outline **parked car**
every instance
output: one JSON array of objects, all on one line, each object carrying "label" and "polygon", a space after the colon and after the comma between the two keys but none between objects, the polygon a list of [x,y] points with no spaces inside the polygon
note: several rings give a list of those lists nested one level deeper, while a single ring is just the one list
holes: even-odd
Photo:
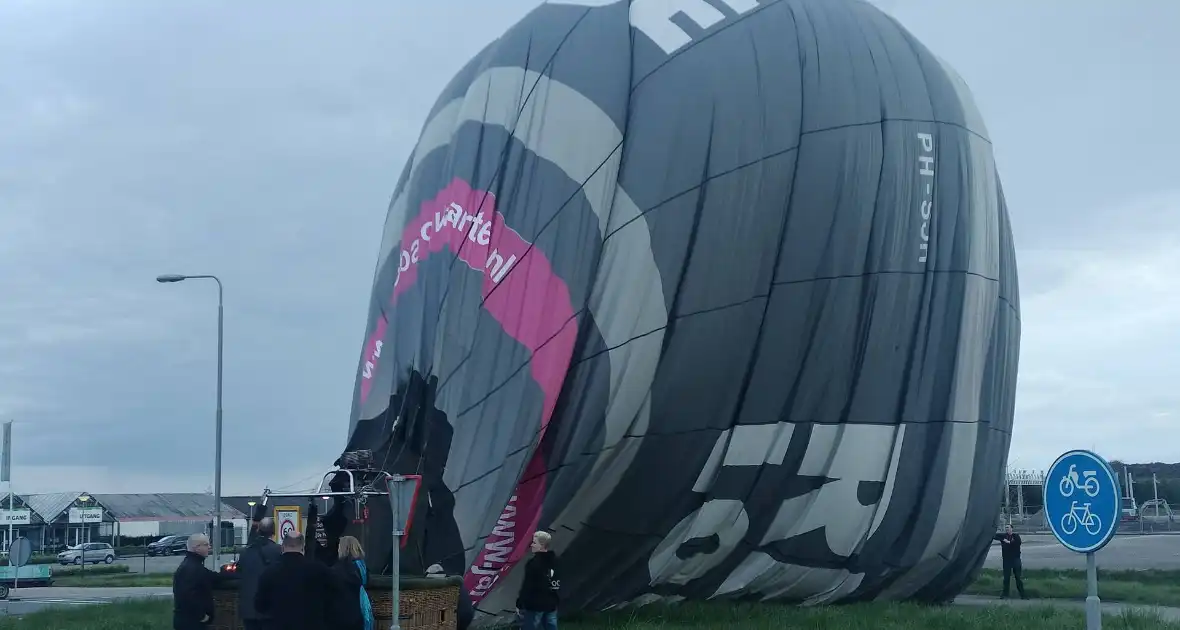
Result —
[{"label": "parked car", "polygon": [[69,547],[57,555],[57,562],[62,565],[96,564],[102,562],[110,564],[116,560],[116,552],[109,543],[99,543],[85,543]]},{"label": "parked car", "polygon": [[186,552],[188,535],[168,535],[152,543],[147,546],[147,554],[150,556],[182,554]]},{"label": "parked car", "polygon": [[1134,498],[1123,496],[1120,522],[1135,522],[1139,517],[1139,511]]}]

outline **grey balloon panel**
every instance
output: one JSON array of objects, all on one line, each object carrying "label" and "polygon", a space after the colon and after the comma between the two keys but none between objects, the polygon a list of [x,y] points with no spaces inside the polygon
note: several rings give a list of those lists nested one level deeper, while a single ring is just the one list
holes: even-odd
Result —
[{"label": "grey balloon panel", "polygon": [[[393,196],[374,283],[367,340],[385,318],[384,347],[362,405],[359,375],[351,431],[386,455],[388,467],[410,473],[419,464],[391,428],[398,411],[389,407],[411,370],[440,378],[436,405],[454,431],[440,483],[454,494],[455,549],[470,567],[504,522],[502,511],[536,452],[548,470],[539,524],[552,529],[566,569],[566,609],[599,608],[645,596],[748,597],[815,602],[877,598],[947,599],[967,584],[980,565],[993,530],[1011,432],[1019,341],[1018,286],[1010,223],[986,130],[963,80],[892,20],[867,3],[850,1],[715,2],[711,13],[696,3],[670,22],[651,12],[656,3],[633,0],[593,8],[559,3],[543,4],[464,67],[442,92]],[[415,282],[391,302],[406,226],[456,178],[489,195],[509,227],[547,260],[567,288],[577,327],[558,401],[550,404],[531,367],[534,357],[487,308],[483,274],[449,250],[417,262]],[[485,613],[512,609],[519,564],[478,603]],[[427,566],[437,559],[419,548],[405,562]],[[549,427],[538,442],[545,405],[555,404]],[[361,431],[372,418],[385,429]]]}]

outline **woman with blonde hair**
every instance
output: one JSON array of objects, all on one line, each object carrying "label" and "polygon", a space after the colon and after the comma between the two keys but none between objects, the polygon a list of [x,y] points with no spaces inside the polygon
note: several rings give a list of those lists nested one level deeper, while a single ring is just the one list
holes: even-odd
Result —
[{"label": "woman with blonde hair", "polygon": [[337,551],[337,559],[332,569],[339,586],[338,590],[339,596],[334,609],[335,629],[340,630],[374,630],[374,621],[372,607],[365,588],[367,581],[367,569],[364,559],[363,549],[358,539],[352,536],[342,536],[339,541]]}]

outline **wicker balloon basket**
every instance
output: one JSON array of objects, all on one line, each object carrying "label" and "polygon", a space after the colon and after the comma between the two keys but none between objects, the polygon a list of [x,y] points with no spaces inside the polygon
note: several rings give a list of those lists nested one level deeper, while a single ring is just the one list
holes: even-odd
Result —
[{"label": "wicker balloon basket", "polygon": [[[400,579],[400,627],[406,630],[455,630],[457,626],[457,608],[461,578],[404,578]],[[215,618],[211,628],[215,630],[244,630],[238,615],[238,584],[235,579],[214,590]],[[392,580],[387,576],[372,576],[367,589],[373,608],[376,628],[387,628],[392,621]]]}]

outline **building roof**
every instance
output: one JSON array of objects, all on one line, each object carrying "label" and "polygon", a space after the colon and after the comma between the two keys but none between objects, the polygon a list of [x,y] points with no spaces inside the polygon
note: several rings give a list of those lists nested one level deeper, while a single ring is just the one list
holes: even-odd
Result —
[{"label": "building roof", "polygon": [[[17,496],[23,499],[26,505],[46,522],[52,522],[76,501],[85,492],[79,491],[75,492],[69,492],[42,494],[22,494]],[[104,503],[98,500],[99,505]]]},{"label": "building roof", "polygon": [[[159,521],[169,521],[207,519],[212,516],[214,503],[212,495],[201,493],[159,493],[155,494],[94,494],[95,500],[107,510],[115,520],[122,521],[148,520]],[[222,520],[235,519],[245,519],[246,515],[223,500],[221,514]]]},{"label": "building roof", "polygon": [[248,519],[251,515],[251,511],[252,509],[249,502],[258,500],[258,497],[242,496],[230,496],[228,497],[222,497],[224,504],[233,508],[246,515]]}]

